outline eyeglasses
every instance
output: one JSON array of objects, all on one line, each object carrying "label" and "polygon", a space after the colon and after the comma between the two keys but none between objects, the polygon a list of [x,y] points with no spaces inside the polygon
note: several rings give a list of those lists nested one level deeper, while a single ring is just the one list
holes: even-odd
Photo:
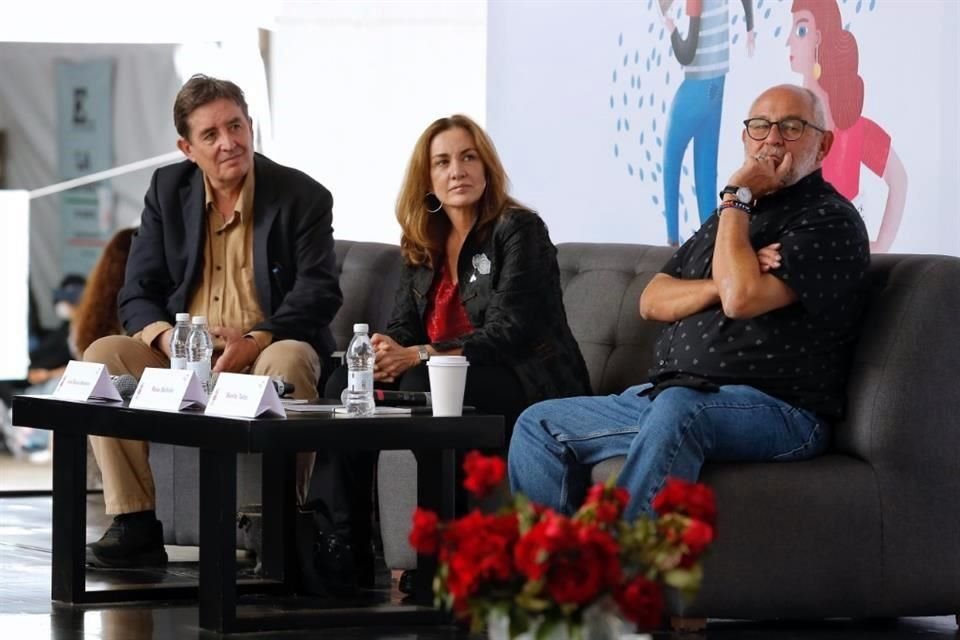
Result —
[{"label": "eyeglasses", "polygon": [[747,133],[750,138],[757,141],[763,141],[768,137],[773,125],[777,125],[781,137],[787,141],[795,141],[802,136],[807,126],[821,133],[825,133],[825,130],[805,120],[798,118],[786,118],[779,121],[771,121],[765,118],[750,118],[743,122]]}]

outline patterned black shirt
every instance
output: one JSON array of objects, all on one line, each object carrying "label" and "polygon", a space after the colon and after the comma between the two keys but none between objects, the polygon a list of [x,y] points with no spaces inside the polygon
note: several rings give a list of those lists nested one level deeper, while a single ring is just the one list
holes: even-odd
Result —
[{"label": "patterned black shirt", "polygon": [[[870,260],[868,234],[856,209],[816,172],[788,187],[759,200],[750,219],[750,240],[755,250],[780,241],[781,266],[771,271],[798,295],[798,302],[751,319],[738,320],[726,317],[719,304],[664,327],[655,345],[655,363],[650,372],[653,383],[679,375],[699,376],[718,384],[746,384],[796,406],[829,418],[843,417],[846,373],[866,298],[865,276]],[[664,266],[662,273],[682,279],[712,278],[712,259],[719,219],[716,211]]]}]

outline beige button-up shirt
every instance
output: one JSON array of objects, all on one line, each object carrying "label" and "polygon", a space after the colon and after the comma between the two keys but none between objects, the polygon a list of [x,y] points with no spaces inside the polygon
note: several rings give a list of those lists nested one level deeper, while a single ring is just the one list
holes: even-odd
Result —
[{"label": "beige button-up shirt", "polygon": [[[205,235],[202,275],[191,297],[187,311],[192,315],[206,315],[209,327],[221,326],[238,329],[253,339],[262,352],[272,341],[272,333],[265,331],[249,331],[252,327],[264,320],[265,316],[260,306],[255,288],[253,262],[253,210],[255,183],[254,173],[252,169],[247,175],[233,211],[227,216],[217,210],[209,180],[204,176],[207,231]],[[141,335],[144,342],[152,346],[157,337],[172,326],[168,322],[162,321],[146,326]],[[226,344],[221,338],[215,338],[215,350],[222,350]]]}]

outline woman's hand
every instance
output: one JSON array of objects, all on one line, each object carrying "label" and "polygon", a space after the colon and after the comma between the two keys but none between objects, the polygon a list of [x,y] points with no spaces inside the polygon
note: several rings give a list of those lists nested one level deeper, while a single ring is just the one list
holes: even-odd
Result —
[{"label": "woman's hand", "polygon": [[393,382],[401,375],[409,369],[419,364],[420,358],[416,347],[403,347],[390,337],[382,334],[375,333],[370,339],[375,351],[374,380],[384,382]]}]

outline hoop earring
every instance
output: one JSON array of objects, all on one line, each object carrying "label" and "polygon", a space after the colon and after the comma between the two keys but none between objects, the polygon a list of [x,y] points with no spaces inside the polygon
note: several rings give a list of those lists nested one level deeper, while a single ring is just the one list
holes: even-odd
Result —
[{"label": "hoop earring", "polygon": [[815,49],[815,63],[813,67],[813,76],[815,80],[819,80],[822,74],[822,67],[819,61],[819,43]]},{"label": "hoop earring", "polygon": [[442,208],[442,203],[434,192],[428,192],[424,197],[424,204],[428,213],[438,213]]}]

